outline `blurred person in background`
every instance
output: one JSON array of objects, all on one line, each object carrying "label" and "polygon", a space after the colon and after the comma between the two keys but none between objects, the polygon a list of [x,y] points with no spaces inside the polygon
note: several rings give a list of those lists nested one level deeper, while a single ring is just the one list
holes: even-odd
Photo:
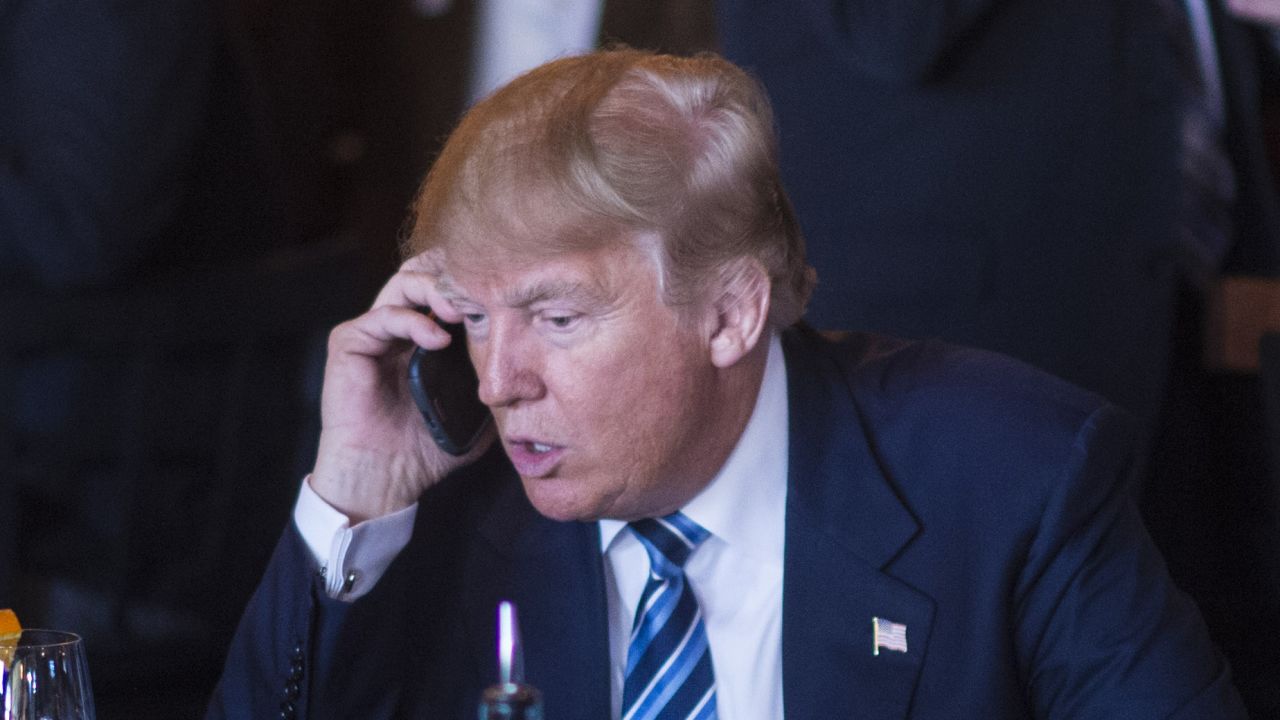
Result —
[{"label": "blurred person in background", "polygon": [[[727,55],[759,74],[778,106],[783,168],[824,281],[814,292],[813,318],[824,325],[870,327],[906,336],[943,338],[1012,354],[1107,396],[1136,415],[1150,431],[1161,403],[1177,282],[1188,274],[1202,281],[1227,263],[1248,263],[1270,271],[1278,261],[1271,189],[1260,181],[1259,198],[1237,194],[1256,217],[1233,245],[1206,250],[1185,247],[1176,230],[1183,195],[1180,163],[1188,62],[1198,70],[1182,0],[1143,0],[1066,4],[1043,0],[876,3],[796,3],[784,8],[741,0],[720,1],[721,38]],[[1238,87],[1241,111],[1256,116],[1257,102],[1248,86]]]},{"label": "blurred person in background", "polygon": [[[181,685],[200,659],[217,620],[218,595],[240,598],[245,591],[220,563],[203,568],[204,576],[188,569],[206,537],[178,540],[200,525],[190,503],[210,492],[213,458],[228,438],[214,431],[235,358],[214,340],[175,352],[162,345],[178,303],[201,303],[199,278],[218,271],[232,277],[246,264],[283,246],[274,161],[223,5],[208,0],[73,2],[58,0],[1,0],[0,5],[0,308],[6,331],[0,361],[0,552],[0,605],[16,608],[25,624],[75,630],[87,637],[104,714],[110,714],[113,698],[143,688],[160,698]],[[169,663],[156,648],[187,647],[191,663]],[[253,513],[244,514],[238,526],[252,536]],[[268,430],[264,443],[289,456]],[[95,337],[127,326],[127,337]],[[166,687],[141,685],[149,673]],[[274,362],[289,365],[287,345]]]},{"label": "blurred person in background", "polygon": [[228,70],[230,49],[219,8],[206,0],[165,3],[124,0],[92,4],[6,0],[0,6],[0,108],[0,276],[8,293],[17,287],[64,291],[137,282],[173,267],[189,268],[260,252],[268,215],[263,200],[248,202],[266,187],[253,135],[258,128]]}]

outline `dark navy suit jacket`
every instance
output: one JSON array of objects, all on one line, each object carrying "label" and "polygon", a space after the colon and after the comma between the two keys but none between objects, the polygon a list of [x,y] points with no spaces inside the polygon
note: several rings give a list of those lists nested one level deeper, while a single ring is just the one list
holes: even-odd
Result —
[{"label": "dark navy suit jacket", "polygon": [[[855,334],[833,341],[801,327],[783,334],[789,389],[790,435],[782,632],[784,704],[789,718],[1094,718],[1237,718],[1245,714],[1194,607],[1172,585],[1129,500],[1125,481],[1132,454],[1130,429],[1118,412],[1091,395],[1002,357],[935,344],[908,344]],[[500,451],[433,488],[421,503],[414,539],[370,594],[348,606],[325,597],[297,529],[289,528],[234,640],[209,717],[275,717],[282,704],[304,717],[473,718],[479,693],[493,678],[495,606],[500,599],[515,600],[522,616],[528,679],[544,692],[548,719],[597,720],[610,716],[610,691],[605,588],[597,524],[555,522],[537,515]],[[873,651],[873,616],[907,625],[908,652]]]}]

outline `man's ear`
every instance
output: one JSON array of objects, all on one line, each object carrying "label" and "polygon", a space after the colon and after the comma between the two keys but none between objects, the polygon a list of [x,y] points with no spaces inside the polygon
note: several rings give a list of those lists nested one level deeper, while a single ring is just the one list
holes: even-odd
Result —
[{"label": "man's ear", "polygon": [[753,259],[744,258],[736,261],[722,274],[718,290],[712,305],[715,315],[709,345],[711,361],[718,368],[727,368],[735,364],[754,349],[768,324],[771,292],[771,280],[759,262]]}]

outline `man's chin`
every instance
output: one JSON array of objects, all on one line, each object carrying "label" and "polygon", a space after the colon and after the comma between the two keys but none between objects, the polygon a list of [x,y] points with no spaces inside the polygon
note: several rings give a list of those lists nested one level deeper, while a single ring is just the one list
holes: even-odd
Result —
[{"label": "man's chin", "polygon": [[583,487],[582,481],[571,482],[561,478],[531,478],[522,476],[521,480],[530,503],[543,516],[553,520],[565,522],[575,521],[590,522],[606,516],[607,503],[598,498],[584,495],[581,491]]}]

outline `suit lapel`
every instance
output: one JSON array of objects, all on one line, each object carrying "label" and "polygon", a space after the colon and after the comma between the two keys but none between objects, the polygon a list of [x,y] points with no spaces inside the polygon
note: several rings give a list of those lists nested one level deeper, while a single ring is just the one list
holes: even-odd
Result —
[{"label": "suit lapel", "polygon": [[481,668],[496,668],[496,610],[499,600],[512,600],[516,605],[521,628],[527,681],[543,692],[547,717],[580,720],[597,720],[610,714],[609,652],[606,601],[597,525],[593,523],[562,523],[543,518],[529,503],[518,481],[505,483],[490,513],[480,526],[485,542],[478,543],[475,572],[469,579],[465,603],[471,647]]},{"label": "suit lapel", "polygon": [[[788,380],[790,436],[783,608],[783,673],[785,710],[788,717],[860,717],[899,718],[907,716],[927,646],[934,609],[932,599],[882,571],[919,530],[918,523],[898,498],[878,464],[872,446],[840,370],[831,359],[814,351],[820,341],[808,330],[792,330],[784,335]],[[907,651],[882,650],[875,655],[874,616],[906,626]]]}]

